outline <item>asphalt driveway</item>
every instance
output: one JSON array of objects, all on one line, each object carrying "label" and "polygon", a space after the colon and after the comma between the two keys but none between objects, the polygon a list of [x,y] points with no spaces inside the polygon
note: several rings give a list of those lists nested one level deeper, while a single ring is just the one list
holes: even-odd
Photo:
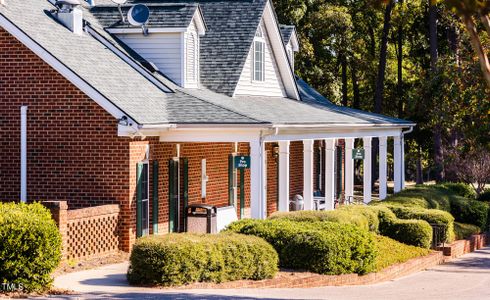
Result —
[{"label": "asphalt driveway", "polygon": [[102,298],[121,299],[245,299],[381,299],[394,299],[398,300],[413,299],[442,299],[446,300],[477,299],[490,299],[490,246],[482,249],[440,266],[391,281],[379,284],[364,286],[338,287],[325,287],[302,289],[242,289],[220,290],[175,290],[151,288],[137,288],[128,286],[125,279],[126,264],[112,265],[97,269],[68,274],[58,277],[55,282],[56,287],[73,290],[81,294],[66,296],[53,296],[49,299],[98,299]]}]

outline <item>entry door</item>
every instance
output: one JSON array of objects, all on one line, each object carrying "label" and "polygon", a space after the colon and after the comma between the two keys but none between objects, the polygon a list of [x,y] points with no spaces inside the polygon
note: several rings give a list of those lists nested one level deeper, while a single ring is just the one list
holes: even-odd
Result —
[{"label": "entry door", "polygon": [[144,236],[149,234],[149,165],[147,161],[145,162],[138,163],[137,168],[137,236],[139,237]]},{"label": "entry door", "polygon": [[188,201],[188,162],[187,158],[174,158],[169,160],[169,232],[181,232],[185,230],[186,217],[185,219]]}]

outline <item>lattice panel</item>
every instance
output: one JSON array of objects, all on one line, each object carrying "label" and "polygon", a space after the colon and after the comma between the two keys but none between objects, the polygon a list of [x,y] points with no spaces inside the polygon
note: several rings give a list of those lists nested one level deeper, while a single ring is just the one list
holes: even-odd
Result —
[{"label": "lattice panel", "polygon": [[119,246],[118,235],[118,214],[107,215],[73,220],[69,220],[67,225],[67,258],[80,258],[92,256],[100,254],[104,254],[117,251]]}]

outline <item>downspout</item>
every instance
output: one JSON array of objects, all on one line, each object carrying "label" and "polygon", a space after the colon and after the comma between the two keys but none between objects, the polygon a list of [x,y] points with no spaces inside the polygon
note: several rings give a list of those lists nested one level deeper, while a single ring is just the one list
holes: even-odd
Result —
[{"label": "downspout", "polygon": [[20,126],[21,131],[20,144],[21,151],[20,156],[20,180],[21,184],[20,191],[20,201],[25,203],[27,200],[27,106],[21,106],[21,122]]}]

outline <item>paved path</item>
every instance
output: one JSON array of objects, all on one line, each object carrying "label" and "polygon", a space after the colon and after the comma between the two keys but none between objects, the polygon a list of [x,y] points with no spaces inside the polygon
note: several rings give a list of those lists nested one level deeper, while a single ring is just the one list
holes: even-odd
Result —
[{"label": "paved path", "polygon": [[128,287],[125,278],[126,264],[111,265],[98,269],[68,274],[58,277],[55,282],[55,286],[80,292],[80,295],[62,296],[54,296],[50,299],[94,299],[98,298],[127,299],[237,299],[241,300],[252,299],[366,299],[387,300],[392,299],[401,300],[442,299],[447,300],[490,299],[490,246],[443,265],[438,266],[432,269],[384,283],[366,286],[340,287],[326,287],[303,289],[245,289],[223,290],[175,290]]}]

